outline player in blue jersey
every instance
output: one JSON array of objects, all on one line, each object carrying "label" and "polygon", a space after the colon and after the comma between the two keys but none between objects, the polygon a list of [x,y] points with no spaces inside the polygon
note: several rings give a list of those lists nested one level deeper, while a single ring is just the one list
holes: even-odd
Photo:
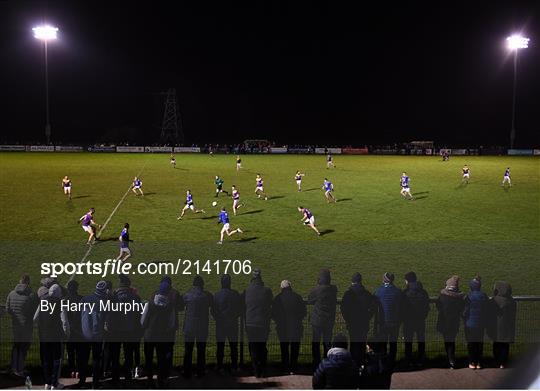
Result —
[{"label": "player in blue jersey", "polygon": [[131,239],[130,241],[129,232],[129,223],[125,223],[123,228],[118,239],[119,239],[120,245],[120,252],[117,258],[117,260],[121,261],[125,261],[131,256],[131,252],[129,247],[129,243],[133,241]]},{"label": "player in blue jersey", "polygon": [[225,233],[228,237],[236,233],[243,233],[243,232],[240,228],[236,228],[235,230],[230,231],[230,226],[228,214],[225,207],[223,207],[219,215],[218,224],[223,224],[223,226],[220,233],[220,239],[217,243],[222,245]]},{"label": "player in blue jersey", "polygon": [[175,167],[176,169],[176,160],[174,155],[172,153],[170,159],[170,163],[174,169]]},{"label": "player in blue jersey", "polygon": [[196,209],[194,205],[193,198],[192,194],[191,194],[190,190],[187,190],[186,195],[186,200],[185,205],[182,210],[180,216],[176,219],[180,220],[182,219],[184,215],[186,210],[190,209],[191,210],[195,213],[207,213],[202,209]]},{"label": "player in blue jersey", "polygon": [[330,167],[335,168],[335,166],[333,162],[333,158],[331,154],[329,152],[327,155],[327,167],[325,168],[329,169]]},{"label": "player in blue jersey", "polygon": [[71,189],[72,185],[71,180],[67,177],[69,176],[65,176],[62,180],[62,186],[65,196],[66,194],[71,201]]},{"label": "player in blue jersey", "polygon": [[507,167],[504,174],[503,180],[501,186],[503,186],[504,187],[507,182],[510,188],[512,186],[511,182],[510,171],[510,167]]},{"label": "player in blue jersey", "polygon": [[337,200],[332,193],[334,189],[333,184],[326,178],[324,178],[324,182],[322,188],[325,192],[325,196],[327,200],[328,203],[333,202],[337,202]]},{"label": "player in blue jersey", "polygon": [[315,225],[315,219],[313,215],[308,209],[303,207],[304,206],[299,206],[298,209],[299,212],[302,213],[302,217],[301,222],[305,225],[309,226],[311,228],[320,236],[321,234],[318,230]]},{"label": "player in blue jersey", "polygon": [[302,177],[306,175],[305,174],[300,172],[301,171],[297,171],[295,175],[295,180],[298,187],[298,189],[299,193],[301,190]]},{"label": "player in blue jersey", "polygon": [[237,211],[238,209],[244,205],[240,202],[240,195],[238,190],[236,188],[234,184],[232,187],[233,208],[233,212],[236,217]]},{"label": "player in blue jersey", "polygon": [[89,211],[78,220],[78,223],[82,223],[82,226],[83,230],[89,234],[89,238],[88,239],[87,244],[91,244],[93,239],[95,240],[96,232],[96,228],[101,228],[101,225],[97,224],[93,219],[93,216],[95,212],[95,208],[90,208]]},{"label": "player in blue jersey", "polygon": [[[142,188],[142,180],[139,179],[141,178],[135,177],[133,181],[132,190],[137,197],[140,193],[141,196],[145,196],[144,195]],[[137,191],[137,190],[140,192],[139,194]]]},{"label": "player in blue jersey", "polygon": [[256,177],[255,182],[256,180],[256,186],[255,193],[259,199],[261,196],[266,200],[268,200],[268,198],[264,190],[263,184],[264,182],[260,174],[257,174]]},{"label": "player in blue jersey", "polygon": [[403,171],[401,178],[400,177],[401,192],[400,192],[403,197],[407,199],[408,198],[412,200],[414,198],[413,197],[411,193],[409,183],[410,179],[408,175],[404,172]]},{"label": "player in blue jersey", "polygon": [[470,168],[465,164],[462,169],[462,185],[463,183],[467,184],[469,183],[470,175]]}]

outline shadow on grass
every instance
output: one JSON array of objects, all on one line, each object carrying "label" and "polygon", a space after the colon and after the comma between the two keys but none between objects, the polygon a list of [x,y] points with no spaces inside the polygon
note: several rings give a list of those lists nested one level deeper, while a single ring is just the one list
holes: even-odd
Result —
[{"label": "shadow on grass", "polygon": [[423,191],[425,192],[420,192],[414,194],[416,195],[429,194],[429,191]]},{"label": "shadow on grass", "polygon": [[213,216],[209,216],[201,217],[202,220],[207,220],[216,219],[219,217],[216,215],[211,215]]},{"label": "shadow on grass", "polygon": [[241,243],[254,241],[258,239],[259,239],[259,237],[253,236],[254,237],[249,237],[241,238],[235,241],[238,242],[243,242]]},{"label": "shadow on grass", "polygon": [[414,200],[419,200],[424,199],[429,197],[426,195],[423,196],[417,197],[415,196]]},{"label": "shadow on grass", "polygon": [[318,190],[321,188],[310,188],[308,189],[302,190],[302,192],[306,192]]},{"label": "shadow on grass", "polygon": [[70,199],[79,199],[92,197],[89,195],[81,195],[79,196],[75,196]]},{"label": "shadow on grass", "polygon": [[353,199],[351,198],[341,198],[343,199],[339,199],[335,202],[345,202],[350,201]]},{"label": "shadow on grass", "polygon": [[331,229],[324,229],[326,230],[321,230],[320,232],[321,236],[322,236],[335,232],[335,230]]},{"label": "shadow on grass", "polygon": [[108,237],[103,237],[105,238],[100,237],[95,243],[96,244],[103,242],[117,241],[119,239],[115,236],[112,236]]},{"label": "shadow on grass", "polygon": [[263,209],[259,209],[255,210],[247,211],[243,213],[239,213],[239,215],[246,215],[260,213],[264,211]]},{"label": "shadow on grass", "polygon": [[146,192],[148,193],[144,193],[143,199],[144,197],[145,196],[154,195],[158,193],[155,192]]},{"label": "shadow on grass", "polygon": [[276,195],[278,196],[274,196],[268,197],[268,201],[269,200],[277,199],[284,198],[286,197],[282,195]]}]

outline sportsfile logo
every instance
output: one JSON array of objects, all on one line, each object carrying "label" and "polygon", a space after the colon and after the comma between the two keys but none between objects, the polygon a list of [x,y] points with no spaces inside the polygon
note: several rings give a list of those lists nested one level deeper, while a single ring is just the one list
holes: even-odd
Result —
[{"label": "sportsfile logo", "polygon": [[244,274],[249,275],[252,271],[251,260],[236,260],[226,259],[213,261],[209,260],[204,261],[198,260],[179,259],[175,262],[161,261],[146,262],[135,265],[131,263],[113,259],[108,259],[104,262],[93,262],[89,261],[76,263],[72,262],[65,263],[57,262],[45,262],[41,264],[41,274],[55,278],[62,275],[99,275],[104,278],[111,275],[125,275],[129,274],[152,275],[197,275],[206,273],[207,275],[214,274]]}]

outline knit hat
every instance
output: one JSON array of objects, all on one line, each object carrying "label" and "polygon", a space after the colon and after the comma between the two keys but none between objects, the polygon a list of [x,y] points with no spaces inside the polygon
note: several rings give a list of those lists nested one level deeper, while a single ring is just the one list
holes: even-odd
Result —
[{"label": "knit hat", "polygon": [[77,281],[73,280],[70,280],[67,284],[67,289],[69,294],[77,294],[78,289],[79,285]]},{"label": "knit hat", "polygon": [[395,278],[394,274],[389,272],[386,272],[383,276],[383,282],[388,284],[393,282]]},{"label": "knit hat", "polygon": [[412,283],[410,282],[415,282],[417,281],[417,277],[415,272],[413,271],[409,271],[411,272],[406,273],[404,277],[407,282]]},{"label": "knit hat", "polygon": [[100,281],[96,284],[95,293],[99,295],[106,295],[107,293],[107,282],[102,280],[103,281]]},{"label": "knit hat", "polygon": [[121,274],[119,276],[120,286],[123,287],[128,287],[131,285],[131,281],[127,275]]},{"label": "knit hat", "polygon": [[253,274],[253,278],[260,278],[261,276],[261,270],[259,268],[255,268],[253,271],[252,276]]},{"label": "knit hat", "polygon": [[228,274],[223,274],[221,278],[221,284],[222,288],[230,288],[231,286],[231,276]]},{"label": "knit hat", "polygon": [[362,275],[360,273],[356,272],[357,273],[354,273],[351,279],[351,282],[354,283],[361,283],[362,279]]},{"label": "knit hat", "polygon": [[52,297],[57,298],[61,298],[62,296],[62,290],[59,284],[53,284],[49,289],[49,296]]},{"label": "knit hat", "polygon": [[473,291],[479,291],[481,288],[481,282],[479,281],[480,280],[474,279],[470,281],[469,286],[472,292]]},{"label": "knit hat", "polygon": [[42,279],[41,279],[40,283],[42,283],[40,284],[48,289],[54,284],[56,283],[56,279],[51,277],[46,277]]},{"label": "knit hat", "polygon": [[43,286],[42,286],[38,288],[37,293],[39,299],[41,299],[49,295],[49,289]]},{"label": "knit hat", "polygon": [[25,274],[21,276],[20,282],[21,284],[25,284],[29,285],[30,283],[30,276],[27,274]]},{"label": "knit hat", "polygon": [[290,288],[291,286],[291,282],[287,280],[283,280],[280,285],[281,289],[283,289]]},{"label": "knit hat", "polygon": [[166,295],[170,292],[171,286],[167,281],[162,281],[159,286],[158,293],[162,295]]},{"label": "knit hat", "polygon": [[331,274],[329,269],[322,269],[319,274],[319,278],[318,281],[320,285],[329,285],[331,282]]},{"label": "knit hat", "polygon": [[457,292],[459,291],[459,277],[456,275],[451,276],[446,282],[446,288],[448,291]]},{"label": "knit hat", "polygon": [[194,278],[193,282],[193,286],[201,287],[201,289],[204,285],[204,281],[202,277],[198,275]]},{"label": "knit hat", "polygon": [[172,281],[170,277],[168,276],[164,276],[161,280],[161,282],[167,282],[171,287],[172,285]]},{"label": "knit hat", "polygon": [[347,349],[348,345],[348,341],[346,336],[344,334],[340,333],[339,333],[335,335],[335,336],[332,343],[332,347]]}]

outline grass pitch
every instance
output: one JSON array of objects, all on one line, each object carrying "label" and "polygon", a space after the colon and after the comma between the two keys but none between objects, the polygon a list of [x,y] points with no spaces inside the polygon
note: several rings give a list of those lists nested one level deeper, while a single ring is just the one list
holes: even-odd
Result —
[{"label": "grass pitch", "polygon": [[[6,297],[22,273],[31,274],[33,287],[37,289],[41,262],[80,262],[87,252],[86,234],[76,222],[91,206],[96,209],[95,220],[101,225],[111,216],[99,242],[92,247],[87,259],[96,263],[118,255],[117,238],[125,222],[130,222],[133,254],[129,262],[174,261],[179,258],[193,260],[250,259],[253,267],[260,267],[266,284],[277,294],[281,280],[288,279],[304,297],[315,284],[320,267],[330,267],[341,296],[355,271],[362,273],[365,285],[371,290],[378,286],[384,271],[393,271],[400,287],[405,273],[414,269],[430,294],[435,295],[450,275],[459,273],[464,284],[478,272],[483,278],[487,292],[497,279],[512,282],[515,294],[540,294],[535,277],[539,275],[540,233],[540,159],[530,157],[452,157],[448,163],[438,157],[390,156],[335,156],[336,169],[326,169],[325,156],[283,155],[243,155],[243,170],[236,172],[234,155],[177,154],[177,169],[171,168],[167,154],[3,153],[0,157],[0,265],[2,276],[1,297]],[[212,207],[215,192],[214,175],[220,175],[225,181],[225,190],[235,183],[245,204],[236,217],[232,215],[232,199],[220,194],[217,207]],[[216,224],[220,206],[227,206],[233,228],[241,227],[246,233],[226,238],[222,246],[216,245],[221,227]],[[159,283],[160,276],[132,275],[131,279],[143,298],[148,298]],[[181,222],[176,219],[183,205],[187,188],[192,190],[196,207],[206,209],[206,214],[187,214]],[[317,225],[324,234],[320,237],[300,223],[299,204],[309,208],[315,216]],[[403,200],[400,195],[399,178],[403,170],[409,173],[414,201]],[[325,176],[334,183],[338,203],[326,204],[321,186]],[[143,181],[144,198],[130,193],[119,203],[137,173]],[[190,288],[195,271],[192,267],[190,275],[173,275],[174,284],[181,292]],[[257,199],[254,194],[256,173],[262,173],[269,201]],[[82,295],[93,290],[97,276],[77,276]],[[73,200],[67,200],[59,184],[65,174],[73,181]],[[220,285],[214,267],[210,274],[202,273],[208,289],[214,292]],[[509,190],[500,186],[506,166],[511,166],[513,186]],[[471,184],[461,185],[461,168],[466,162],[471,169]],[[249,280],[248,275],[233,276],[233,287],[242,291]],[[302,192],[297,191],[294,175],[297,169],[305,173]],[[66,283],[69,276],[61,276],[60,281]]]}]

